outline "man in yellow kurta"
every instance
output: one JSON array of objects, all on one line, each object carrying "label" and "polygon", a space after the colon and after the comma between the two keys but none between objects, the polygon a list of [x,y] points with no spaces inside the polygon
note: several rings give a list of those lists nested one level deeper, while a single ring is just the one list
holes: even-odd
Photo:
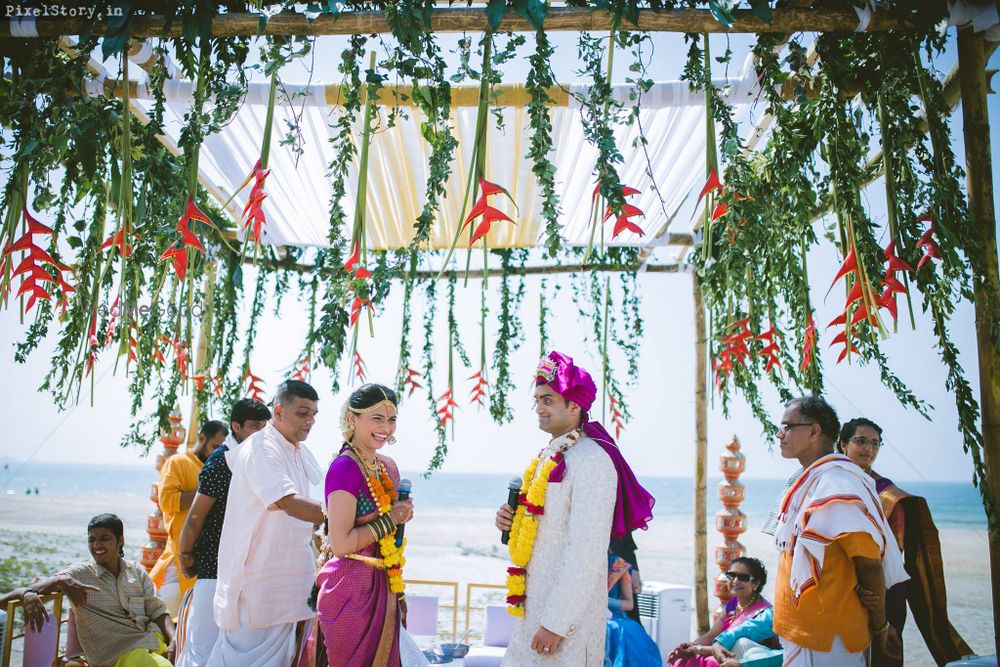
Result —
[{"label": "man in yellow kurta", "polygon": [[229,434],[225,424],[219,421],[207,421],[202,425],[195,445],[185,453],[172,456],[163,463],[158,486],[158,500],[168,535],[168,539],[165,549],[150,573],[159,595],[166,603],[171,616],[176,617],[184,593],[194,585],[194,579],[183,576],[179,562],[179,537],[197,489],[199,473],[205,461]]},{"label": "man in yellow kurta", "polygon": [[[780,556],[775,586],[773,628],[784,646],[784,667],[865,667],[865,651],[873,643],[880,654],[893,659],[901,659],[899,638],[885,616],[885,589],[907,578],[894,537],[881,509],[872,479],[848,458],[832,452],[840,429],[835,410],[820,397],[811,396],[789,401],[779,426],[778,437],[783,458],[796,458],[805,469],[782,497],[775,537]],[[874,592],[870,608],[863,605],[856,590],[859,585]]]}]

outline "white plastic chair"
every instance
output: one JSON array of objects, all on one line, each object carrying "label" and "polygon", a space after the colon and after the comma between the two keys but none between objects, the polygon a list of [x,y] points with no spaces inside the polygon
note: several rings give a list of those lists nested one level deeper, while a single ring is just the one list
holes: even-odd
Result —
[{"label": "white plastic chair", "polygon": [[436,638],[438,633],[438,597],[434,596],[406,595],[407,609],[407,630],[411,636],[428,636]]},{"label": "white plastic chair", "polygon": [[41,629],[37,632],[31,629],[26,629],[23,642],[23,667],[51,667],[55,659],[58,649],[58,634],[56,621],[51,613]]},{"label": "white plastic chair", "polygon": [[485,611],[485,622],[483,638],[483,646],[472,647],[464,662],[464,667],[499,667],[511,638],[514,626],[514,617],[508,613],[506,605],[487,605]]}]

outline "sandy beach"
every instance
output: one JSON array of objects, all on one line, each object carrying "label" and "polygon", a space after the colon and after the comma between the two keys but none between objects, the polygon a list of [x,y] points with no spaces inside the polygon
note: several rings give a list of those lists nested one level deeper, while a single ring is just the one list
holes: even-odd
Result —
[{"label": "sandy beach", "polygon": [[[52,573],[70,562],[87,558],[85,528],[87,521],[97,513],[108,511],[119,513],[126,525],[126,557],[137,560],[140,546],[146,542],[145,517],[153,507],[148,500],[132,498],[112,499],[47,496],[1,495],[0,500],[0,589],[22,584],[36,574]],[[460,588],[460,605],[464,605],[465,583],[502,583],[507,562],[505,549],[500,546],[490,512],[422,513],[418,510],[407,530],[407,580],[458,581]],[[952,623],[976,652],[992,653],[993,638],[986,533],[976,529],[948,529],[940,531]],[[692,584],[693,544],[691,520],[655,521],[650,530],[636,536],[643,580],[688,585]],[[905,626],[904,639],[906,665],[932,667],[933,662],[912,620]],[[751,529],[742,541],[751,555],[759,556],[773,573],[777,557],[769,537]],[[709,524],[709,556],[720,537]],[[459,632],[464,626],[464,607],[459,614]],[[709,562],[710,577],[716,573],[715,563]]]}]

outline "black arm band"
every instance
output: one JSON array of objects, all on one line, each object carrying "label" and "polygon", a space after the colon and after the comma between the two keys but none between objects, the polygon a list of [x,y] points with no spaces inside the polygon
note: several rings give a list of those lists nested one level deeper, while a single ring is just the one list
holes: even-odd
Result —
[{"label": "black arm band", "polygon": [[390,535],[396,527],[391,518],[388,514],[375,518],[370,524],[375,531],[378,541]]}]

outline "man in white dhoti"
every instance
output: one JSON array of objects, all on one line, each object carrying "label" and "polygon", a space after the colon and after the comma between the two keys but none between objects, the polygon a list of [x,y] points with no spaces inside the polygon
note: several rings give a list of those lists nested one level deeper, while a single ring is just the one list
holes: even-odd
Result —
[{"label": "man in white dhoti", "polygon": [[517,621],[502,665],[509,667],[603,665],[607,606],[608,548],[611,536],[621,537],[635,528],[647,528],[654,499],[639,485],[614,442],[601,425],[588,419],[587,412],[596,397],[596,388],[589,374],[560,352],[551,352],[540,364],[536,374],[535,403],[540,428],[554,438],[526,470],[517,511],[506,504],[497,512],[496,527],[502,531],[511,530],[509,546],[514,567],[508,569],[508,604]]},{"label": "man in white dhoti", "polygon": [[279,386],[274,400],[272,421],[226,456],[232,473],[218,556],[218,571],[214,615],[220,633],[207,667],[290,667],[296,652],[296,624],[315,615],[307,603],[316,570],[310,543],[314,525],[324,521],[322,505],[308,497],[310,486],[323,480],[320,466],[303,443],[316,420],[318,396],[313,388],[303,381],[289,380]]},{"label": "man in white dhoti", "polygon": [[205,667],[220,633],[214,619],[214,601],[216,586],[218,552],[232,474],[226,460],[227,453],[236,449],[253,434],[265,427],[272,415],[264,404],[251,398],[242,398],[233,405],[230,416],[230,432],[223,444],[208,458],[199,474],[197,491],[180,534],[179,543],[182,573],[187,577],[197,577],[193,588],[187,592],[181,604],[177,627],[178,655],[175,663],[176,667]]},{"label": "man in white dhoti", "polygon": [[[866,650],[873,642],[881,653],[891,658],[899,658],[900,640],[885,616],[885,589],[907,579],[896,540],[884,515],[872,478],[846,457],[833,452],[840,431],[835,410],[821,398],[810,396],[788,402],[777,433],[783,458],[796,458],[805,470],[787,490],[780,503],[775,538],[780,554],[775,588],[773,628],[784,647],[784,664],[796,667],[864,667]],[[858,586],[875,593],[870,611],[863,606],[858,594]]]}]

